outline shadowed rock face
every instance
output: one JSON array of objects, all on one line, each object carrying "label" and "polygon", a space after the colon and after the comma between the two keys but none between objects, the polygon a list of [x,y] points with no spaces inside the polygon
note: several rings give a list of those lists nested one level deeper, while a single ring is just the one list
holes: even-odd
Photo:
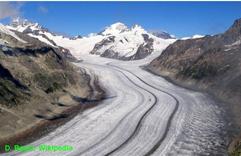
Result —
[{"label": "shadowed rock face", "polygon": [[[106,45],[113,43],[115,40],[115,36],[111,36],[109,37],[105,39],[104,39],[95,45],[93,49],[90,53],[90,54],[94,54],[99,55],[100,54],[99,50],[104,46],[108,46]],[[107,54],[102,54],[106,57],[108,57],[108,56],[110,52],[109,52],[107,48],[106,52],[107,50]]]},{"label": "shadowed rock face", "polygon": [[142,59],[149,55],[153,52],[154,48],[153,50],[153,39],[148,37],[150,36],[146,34],[142,34],[142,35],[144,39],[145,43],[144,43],[139,46],[137,51],[136,54],[130,57],[130,60],[135,60]]},{"label": "shadowed rock face", "polygon": [[2,66],[2,64],[0,64],[0,98],[1,104],[7,106],[7,107],[11,107],[15,105],[17,105],[17,103],[20,103],[20,98],[24,98],[26,99],[28,95],[27,92],[27,87],[20,83],[18,79],[14,78],[12,74],[11,74],[9,70]]},{"label": "shadowed rock face", "polygon": [[[82,69],[78,69],[71,65],[67,60],[60,48],[55,48],[43,43],[36,39],[21,33],[15,33],[18,37],[27,42],[22,42],[10,35],[2,33],[0,35],[0,110],[0,121],[1,125],[0,130],[1,135],[0,140],[15,134],[19,131],[24,129],[40,120],[38,117],[40,114],[43,118],[50,119],[56,116],[58,116],[66,109],[79,104],[72,96],[76,97],[80,97],[88,100],[92,94],[92,89],[90,85],[90,76]],[[52,103],[60,103],[67,106],[66,108]]]},{"label": "shadowed rock face", "polygon": [[224,33],[213,36],[207,36],[202,38],[185,40],[179,40],[167,47],[160,56],[152,61],[147,67],[147,69],[157,74],[165,76],[169,78],[178,83],[188,87],[198,88],[209,92],[213,94],[223,100],[229,103],[233,110],[239,122],[241,121],[241,74],[241,19],[235,21],[233,25]]},{"label": "shadowed rock face", "polygon": [[[0,50],[0,54],[1,58],[0,63],[0,74],[2,94],[5,93],[7,94],[2,97],[15,96],[17,91],[19,90],[19,94],[24,90],[28,90],[33,93],[36,92],[41,91],[45,94],[51,93],[56,91],[60,91],[66,87],[82,85],[80,82],[81,80],[85,81],[83,77],[79,73],[75,71],[73,67],[66,61],[61,52],[57,51],[51,47],[39,47],[35,49],[30,49],[30,47],[19,48],[17,47],[7,47],[8,50]],[[1,104],[11,102],[6,99],[5,100],[1,100]],[[87,87],[88,80],[86,80],[85,84]],[[16,103],[20,105],[20,102]],[[15,98],[18,99],[17,95]]]}]

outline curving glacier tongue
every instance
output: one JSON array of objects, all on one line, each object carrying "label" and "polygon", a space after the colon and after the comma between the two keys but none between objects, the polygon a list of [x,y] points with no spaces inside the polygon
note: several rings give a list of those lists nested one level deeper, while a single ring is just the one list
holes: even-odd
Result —
[{"label": "curving glacier tongue", "polygon": [[[139,66],[143,65],[151,60],[155,56],[148,56],[145,60],[131,61],[127,62],[87,55],[83,56],[83,62],[74,64],[83,67],[90,73],[94,73],[99,76],[100,82],[106,90],[108,97],[114,97],[105,100],[99,105],[79,114],[69,122],[42,138],[30,144],[36,146],[41,144],[54,145],[69,145],[74,147],[73,151],[59,152],[45,152],[44,155],[49,156],[61,155],[78,156],[94,156],[113,155],[118,156],[141,155],[152,155],[163,156],[168,155],[172,156],[181,155],[185,156],[202,155],[227,155],[226,149],[228,144],[227,138],[228,122],[226,119],[225,112],[220,106],[220,104],[216,102],[207,95],[178,87],[161,78],[139,68]],[[36,151],[25,153],[9,153],[5,155],[15,155],[32,156],[44,154],[42,152]]]}]

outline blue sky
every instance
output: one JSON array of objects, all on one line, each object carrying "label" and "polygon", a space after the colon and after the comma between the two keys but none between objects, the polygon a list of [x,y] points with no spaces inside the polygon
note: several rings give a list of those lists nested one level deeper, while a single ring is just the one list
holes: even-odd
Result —
[{"label": "blue sky", "polygon": [[[232,24],[235,19],[241,18],[241,2],[26,2],[20,4],[18,14],[24,18],[37,22],[53,31],[74,36],[79,34],[82,35],[86,35],[92,32],[99,32],[105,27],[116,22],[122,22],[129,26],[135,24],[139,24],[147,30],[156,31],[160,30],[162,31],[166,31],[178,37],[182,37],[191,36],[195,34],[215,34],[223,32]],[[1,22],[6,23],[9,18],[1,19]]]}]

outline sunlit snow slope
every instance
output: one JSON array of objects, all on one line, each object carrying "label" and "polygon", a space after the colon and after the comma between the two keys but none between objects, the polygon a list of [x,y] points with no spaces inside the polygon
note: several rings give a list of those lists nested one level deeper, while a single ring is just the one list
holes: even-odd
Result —
[{"label": "sunlit snow slope", "polygon": [[140,59],[144,58],[149,55],[153,52],[157,50],[162,50],[175,41],[169,34],[159,33],[150,33],[143,29],[141,26],[135,25],[129,29],[125,24],[119,22],[111,25],[105,28],[102,32],[95,34],[91,34],[85,37],[79,37],[71,38],[56,34],[51,32],[47,29],[41,26],[37,23],[32,23],[26,20],[23,20],[18,18],[18,19],[13,20],[12,24],[8,26],[8,28],[17,31],[27,34],[40,40],[52,46],[60,46],[70,50],[75,57],[80,58],[84,54],[93,54],[111,58],[126,60],[131,60]]}]

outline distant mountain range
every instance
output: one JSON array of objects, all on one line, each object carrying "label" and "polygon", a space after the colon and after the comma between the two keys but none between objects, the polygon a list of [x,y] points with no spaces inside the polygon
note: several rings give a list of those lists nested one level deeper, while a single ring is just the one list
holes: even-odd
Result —
[{"label": "distant mountain range", "polygon": [[17,18],[13,20],[11,24],[7,26],[8,29],[20,32],[28,35],[37,39],[54,47],[61,47],[64,49],[69,50],[71,54],[78,58],[85,54],[90,54],[99,55],[103,57],[113,58],[117,59],[126,60],[133,60],[145,58],[147,56],[156,51],[160,51],[166,48],[169,44],[174,42],[176,39],[172,36],[165,32],[149,32],[145,30],[139,25],[135,25],[130,28],[123,24],[118,22],[107,27],[102,31],[98,33],[93,33],[86,37],[78,36],[71,38],[65,37],[61,35],[56,34],[43,27],[37,23],[32,23],[27,20]]}]

